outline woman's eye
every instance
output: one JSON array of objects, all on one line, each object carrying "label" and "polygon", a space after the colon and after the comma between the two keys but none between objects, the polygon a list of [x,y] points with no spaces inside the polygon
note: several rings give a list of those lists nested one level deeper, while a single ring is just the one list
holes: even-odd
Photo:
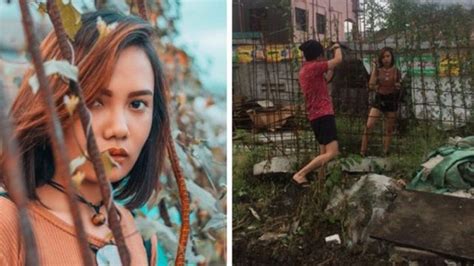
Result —
[{"label": "woman's eye", "polygon": [[91,108],[98,108],[102,106],[103,106],[103,104],[100,100],[96,100],[91,104]]},{"label": "woman's eye", "polygon": [[147,105],[144,101],[139,100],[135,100],[131,102],[130,105],[133,109],[140,110],[146,109],[144,108],[148,106]]}]

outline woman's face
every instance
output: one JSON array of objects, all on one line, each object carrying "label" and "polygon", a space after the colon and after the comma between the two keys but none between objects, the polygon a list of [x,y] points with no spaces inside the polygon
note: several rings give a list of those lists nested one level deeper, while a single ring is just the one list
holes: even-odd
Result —
[{"label": "woman's face", "polygon": [[392,61],[392,57],[390,52],[389,51],[385,51],[383,55],[382,60],[383,66],[387,67],[391,65]]},{"label": "woman's face", "polygon": [[[95,102],[89,107],[92,115],[92,127],[100,152],[109,151],[113,159],[121,166],[112,168],[107,177],[112,182],[118,181],[128,174],[134,165],[150,133],[152,122],[153,108],[154,78],[152,66],[147,56],[143,50],[137,47],[132,46],[123,50],[120,54],[114,69],[110,84],[100,92]],[[72,126],[65,130],[65,139],[71,161],[81,155],[81,148],[86,151],[86,139],[79,119],[77,119]],[[96,182],[96,176],[91,162],[88,161],[78,169],[85,172],[87,181]],[[78,137],[75,141],[74,133]]]}]

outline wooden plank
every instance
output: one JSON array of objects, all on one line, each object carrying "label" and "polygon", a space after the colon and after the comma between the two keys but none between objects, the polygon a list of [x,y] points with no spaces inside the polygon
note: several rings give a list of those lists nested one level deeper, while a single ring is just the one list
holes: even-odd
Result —
[{"label": "wooden plank", "polygon": [[370,234],[371,237],[395,243],[399,245],[425,250],[452,257],[470,260],[474,260],[474,200],[425,192],[413,191],[401,191],[387,213],[385,217],[374,229]]}]

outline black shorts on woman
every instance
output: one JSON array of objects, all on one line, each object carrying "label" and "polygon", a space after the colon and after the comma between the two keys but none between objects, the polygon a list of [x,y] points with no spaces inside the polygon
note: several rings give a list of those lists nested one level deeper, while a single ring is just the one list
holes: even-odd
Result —
[{"label": "black shorts on woman", "polygon": [[376,93],[375,96],[374,100],[371,105],[372,107],[377,109],[381,111],[382,113],[393,112],[397,112],[398,110],[399,94],[399,92],[395,92],[388,94],[384,94]]},{"label": "black shorts on woman", "polygon": [[311,127],[315,135],[316,139],[320,145],[326,145],[337,139],[337,132],[336,127],[335,116],[333,115],[327,115],[320,117],[310,121],[311,125]]}]

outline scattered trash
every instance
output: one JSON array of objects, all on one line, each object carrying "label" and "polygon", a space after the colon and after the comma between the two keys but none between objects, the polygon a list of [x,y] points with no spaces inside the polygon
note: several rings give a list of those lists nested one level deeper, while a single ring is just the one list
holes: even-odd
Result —
[{"label": "scattered trash", "polygon": [[257,129],[266,128],[271,131],[275,131],[283,126],[287,123],[288,119],[294,115],[294,110],[282,109],[276,110],[275,111],[273,107],[271,110],[262,110],[258,111],[254,109],[247,110],[247,113],[250,117],[253,123],[253,126]]},{"label": "scattered trash", "polygon": [[299,228],[300,220],[298,220],[294,222],[291,224],[291,231],[292,233],[296,233],[297,229]]},{"label": "scattered trash", "polygon": [[252,214],[256,219],[260,221],[261,219],[257,212],[251,207],[249,207],[249,209]]},{"label": "scattered trash", "polygon": [[273,102],[267,100],[264,100],[260,101],[255,102],[262,107],[267,108],[274,107],[275,105],[274,106]]},{"label": "scattered trash", "polygon": [[338,234],[334,234],[334,235],[329,236],[325,238],[325,242],[329,244],[335,243],[339,245],[341,244],[340,236]]},{"label": "scattered trash", "polygon": [[443,195],[459,197],[463,198],[474,199],[474,187],[473,189],[467,190],[462,190],[451,192],[447,192],[443,193]]},{"label": "scattered trash", "polygon": [[445,261],[444,259],[444,263],[447,265],[445,266],[458,266],[462,265],[461,263],[453,261],[453,260],[446,259]]},{"label": "scattered trash", "polygon": [[443,260],[438,254],[427,251],[411,248],[398,246],[394,246],[392,250],[391,251],[391,257],[393,258],[397,258],[398,262],[400,263],[404,261],[408,261],[410,263],[417,263],[418,261],[429,262],[435,263],[436,265],[440,265],[439,263],[443,261]]},{"label": "scattered trash", "polygon": [[258,240],[261,241],[274,241],[280,238],[286,237],[287,235],[288,234],[280,233],[281,234],[273,233],[269,232],[262,235]]}]

